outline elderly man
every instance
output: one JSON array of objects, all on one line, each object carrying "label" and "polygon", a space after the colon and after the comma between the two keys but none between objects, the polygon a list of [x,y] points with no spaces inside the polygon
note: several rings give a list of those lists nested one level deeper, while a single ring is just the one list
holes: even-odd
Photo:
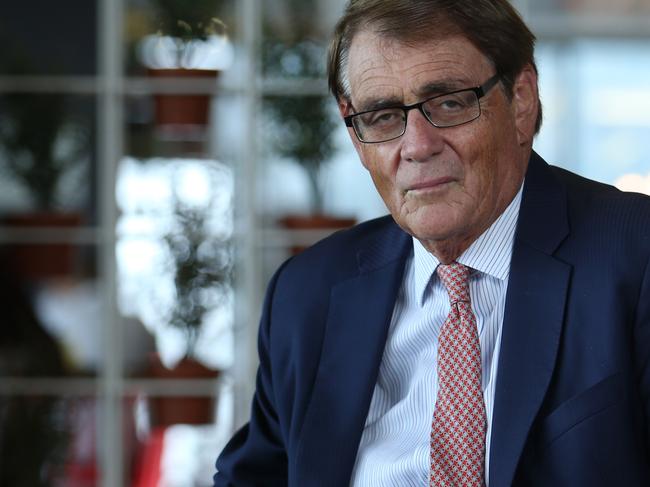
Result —
[{"label": "elderly man", "polygon": [[352,0],[338,26],[330,54],[330,85],[361,162],[369,172],[391,215],[338,233],[285,263],[269,285],[259,337],[260,367],[250,423],[236,434],[217,461],[216,486],[577,486],[650,486],[650,403],[650,199],[599,184],[546,164],[531,148],[541,120],[532,34],[506,0]]}]

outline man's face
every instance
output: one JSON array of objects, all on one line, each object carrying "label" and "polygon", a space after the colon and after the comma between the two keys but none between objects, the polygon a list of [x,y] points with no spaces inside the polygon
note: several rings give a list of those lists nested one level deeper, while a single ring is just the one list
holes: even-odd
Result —
[{"label": "man's face", "polygon": [[[499,83],[481,99],[481,117],[464,125],[447,128],[437,128],[431,125],[417,109],[408,112],[406,133],[398,139],[376,144],[360,143],[350,128],[350,135],[363,164],[369,172],[382,198],[396,221],[403,229],[417,238],[442,261],[453,260],[490,226],[511,201],[522,183],[530,150],[537,107],[536,80],[534,70],[528,66],[516,80],[513,100],[507,99]],[[487,58],[462,36],[413,44],[405,44],[381,37],[371,32],[360,32],[353,38],[348,62],[351,102],[340,102],[340,109],[343,115],[372,109],[388,101],[397,105],[415,103],[443,92],[479,86],[495,74],[495,70]]]}]

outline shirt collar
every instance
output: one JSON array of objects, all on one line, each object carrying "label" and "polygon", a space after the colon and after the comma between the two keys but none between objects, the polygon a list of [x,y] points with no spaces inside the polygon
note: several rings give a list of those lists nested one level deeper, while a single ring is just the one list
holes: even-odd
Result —
[{"label": "shirt collar", "polygon": [[[519,191],[505,210],[486,231],[477,238],[458,258],[458,262],[480,272],[494,277],[500,280],[507,280],[509,273],[512,250],[521,201],[523,186],[523,182]],[[420,299],[420,303],[424,303],[425,293],[432,276],[440,262],[434,255],[427,251],[418,239],[413,238],[414,251],[413,258],[414,271],[413,275],[416,294]]]}]

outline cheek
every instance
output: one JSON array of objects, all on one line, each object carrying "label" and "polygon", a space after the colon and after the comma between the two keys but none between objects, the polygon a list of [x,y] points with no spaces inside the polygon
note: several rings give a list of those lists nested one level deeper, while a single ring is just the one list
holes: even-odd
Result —
[{"label": "cheek", "polygon": [[378,174],[371,173],[373,183],[377,192],[389,213],[397,219],[401,212],[402,204],[399,197],[390,181]]},{"label": "cheek", "polygon": [[374,185],[387,206],[392,209],[398,204],[400,197],[400,193],[395,183],[395,179],[388,173],[378,170],[371,170],[370,172]]},{"label": "cheek", "polygon": [[498,131],[483,130],[471,137],[461,141],[458,146],[460,158],[464,162],[465,180],[465,184],[466,190],[478,199],[482,199],[486,197],[486,193],[493,186],[493,182],[499,179],[499,175],[500,159],[504,157],[499,148],[503,143],[503,139]]},{"label": "cheek", "polygon": [[399,163],[390,152],[378,146],[365,146],[360,151],[360,155],[364,166],[369,172],[375,186],[380,195],[389,209],[393,209],[400,204],[401,194],[396,182]]},{"label": "cheek", "polygon": [[467,155],[466,161],[470,161],[466,168],[465,190],[474,203],[477,214],[485,214],[493,212],[496,208],[500,208],[502,201],[512,190],[512,185],[520,176],[515,169],[516,159],[514,155],[508,148],[513,146],[508,133],[498,129],[483,131],[480,139],[483,143],[468,144],[468,146],[477,148]]},{"label": "cheek", "polygon": [[495,159],[499,157],[495,151],[486,149],[484,152],[478,155],[471,173],[471,177],[467,187],[468,191],[476,202],[478,212],[486,211],[494,205],[494,200],[498,199],[499,193],[498,183],[500,176],[498,172],[498,164]]}]

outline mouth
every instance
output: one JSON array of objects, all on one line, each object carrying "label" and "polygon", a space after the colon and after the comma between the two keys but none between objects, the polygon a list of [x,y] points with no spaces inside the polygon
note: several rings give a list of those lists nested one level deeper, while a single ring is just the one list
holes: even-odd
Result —
[{"label": "mouth", "polygon": [[431,191],[439,190],[445,187],[454,181],[454,178],[450,177],[443,177],[416,183],[408,187],[405,192],[406,194],[411,193],[421,193]]}]

